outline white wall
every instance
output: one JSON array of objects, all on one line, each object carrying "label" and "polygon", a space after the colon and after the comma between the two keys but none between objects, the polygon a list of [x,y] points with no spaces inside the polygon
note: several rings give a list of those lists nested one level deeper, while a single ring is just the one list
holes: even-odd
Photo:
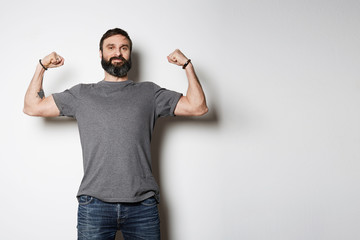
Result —
[{"label": "white wall", "polygon": [[163,239],[170,239],[313,240],[360,239],[360,111],[360,2],[335,0],[321,1],[270,0],[208,1],[46,1],[0,2],[1,54],[1,150],[0,187],[1,193],[0,216],[0,239],[75,239],[77,203],[75,197],[82,175],[81,151],[76,122],[63,119],[45,119],[28,117],[22,113],[23,97],[36,66],[38,59],[55,50],[66,59],[63,68],[46,71],[44,87],[47,94],[61,91],[80,82],[96,82],[102,80],[103,74],[98,55],[98,40],[108,28],[121,27],[128,31],[133,40],[136,66],[132,75],[140,81],[152,81],[170,89],[185,92],[187,87],[185,75],[181,68],[167,63],[166,56],[176,48],[180,48],[193,62],[207,95],[210,111],[207,116],[195,119],[165,119],[158,122],[153,144],[154,170],[161,186],[162,196],[161,210]]}]

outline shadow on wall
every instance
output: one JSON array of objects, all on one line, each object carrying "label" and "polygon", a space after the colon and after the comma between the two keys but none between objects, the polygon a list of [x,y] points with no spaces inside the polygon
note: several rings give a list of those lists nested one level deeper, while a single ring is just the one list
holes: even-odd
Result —
[{"label": "shadow on wall", "polygon": [[[162,163],[161,154],[164,136],[167,131],[175,125],[182,124],[204,126],[217,126],[219,122],[215,104],[208,104],[210,108],[209,112],[204,116],[200,117],[169,117],[161,118],[157,120],[151,143],[152,165],[153,174],[161,189],[162,181],[160,171],[161,161]],[[161,239],[165,240],[169,240],[171,235],[169,231],[171,210],[167,206],[167,200],[166,193],[161,192],[161,204],[159,204],[159,210],[161,218]],[[132,68],[129,74],[129,79],[130,79],[136,82],[140,82],[141,76],[139,69],[139,54],[136,52],[132,52]],[[44,118],[44,123],[49,126],[61,124],[63,126],[72,125],[76,125],[76,120],[72,118],[62,117],[58,117],[56,118]],[[116,240],[122,240],[123,238],[121,232],[117,231]],[[207,82],[212,80],[207,78],[198,72],[199,79],[206,79]]]},{"label": "shadow on wall", "polygon": [[[160,171],[161,167],[160,167],[163,160],[161,157],[162,145],[163,147],[164,134],[171,128],[175,125],[184,124],[188,125],[209,126],[215,126],[219,123],[215,108],[211,109],[208,114],[202,117],[176,117],[174,118],[170,117],[162,118],[158,119],[152,139],[151,143],[152,165],[153,174],[157,181],[161,190],[162,181]],[[161,239],[166,240],[170,240],[171,235],[169,231],[170,221],[171,217],[171,209],[168,208],[167,200],[167,196],[166,192],[161,191],[161,202],[159,205],[159,210],[161,218]]]},{"label": "shadow on wall", "polygon": [[129,79],[135,82],[139,82],[141,79],[141,75],[139,70],[140,68],[140,62],[139,53],[133,50],[131,54],[131,58],[132,64],[131,70],[128,73],[128,75]]}]

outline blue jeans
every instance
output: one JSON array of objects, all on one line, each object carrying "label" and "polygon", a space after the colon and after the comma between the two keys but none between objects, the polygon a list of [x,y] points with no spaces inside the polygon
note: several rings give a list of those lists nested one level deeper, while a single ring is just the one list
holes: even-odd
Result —
[{"label": "blue jeans", "polygon": [[114,240],[117,231],[120,230],[125,240],[135,240],[139,239],[154,240],[160,240],[160,222],[156,199],[152,197],[138,203],[107,203],[90,196],[80,196],[78,199],[78,240]]}]

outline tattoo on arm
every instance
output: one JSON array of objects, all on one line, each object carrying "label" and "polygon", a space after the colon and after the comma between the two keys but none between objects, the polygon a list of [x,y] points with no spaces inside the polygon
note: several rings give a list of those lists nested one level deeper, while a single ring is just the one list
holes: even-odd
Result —
[{"label": "tattoo on arm", "polygon": [[43,89],[39,89],[41,90],[36,94],[38,94],[38,98],[39,96],[42,100],[45,96]]}]

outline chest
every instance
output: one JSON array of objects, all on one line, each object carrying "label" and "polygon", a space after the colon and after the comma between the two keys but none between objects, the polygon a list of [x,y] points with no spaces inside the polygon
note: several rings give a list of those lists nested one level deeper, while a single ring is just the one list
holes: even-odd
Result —
[{"label": "chest", "polygon": [[78,109],[77,116],[78,124],[80,125],[84,124],[88,126],[104,126],[111,129],[122,128],[133,129],[142,126],[149,126],[154,118],[154,100],[152,96],[145,92],[133,90],[135,91],[106,91],[108,92],[99,91],[88,94],[85,98],[82,99]]}]

